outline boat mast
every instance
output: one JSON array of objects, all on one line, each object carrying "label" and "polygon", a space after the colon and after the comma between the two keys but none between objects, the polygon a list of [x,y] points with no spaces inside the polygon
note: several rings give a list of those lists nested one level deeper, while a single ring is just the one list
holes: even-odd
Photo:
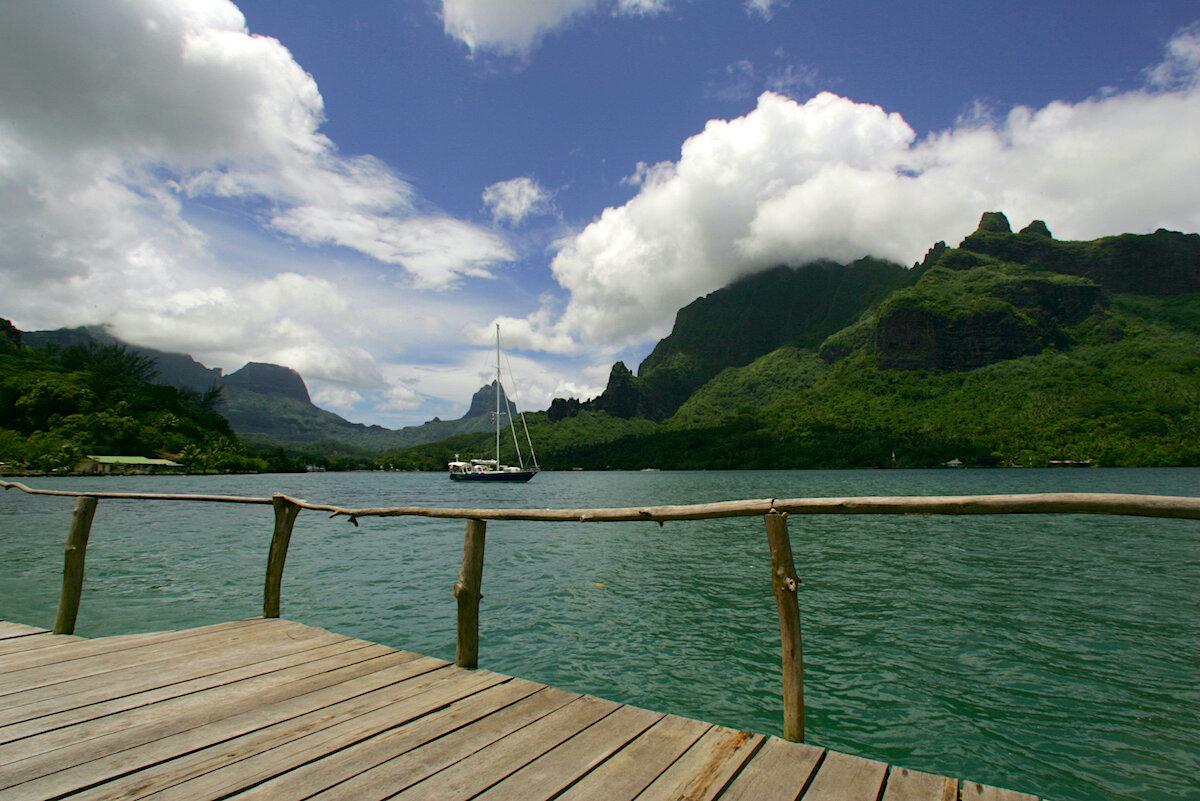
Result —
[{"label": "boat mast", "polygon": [[495,424],[496,450],[496,460],[495,469],[500,471],[500,415],[501,391],[500,342],[500,325],[496,322],[496,408],[494,420]]}]

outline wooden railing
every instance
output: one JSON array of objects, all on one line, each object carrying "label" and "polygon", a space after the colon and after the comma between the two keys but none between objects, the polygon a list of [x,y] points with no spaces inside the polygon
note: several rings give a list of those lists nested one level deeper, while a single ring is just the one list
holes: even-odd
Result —
[{"label": "wooden railing", "polygon": [[453,591],[458,603],[456,665],[472,669],[479,665],[479,615],[487,520],[566,522],[676,521],[761,516],[765,522],[771,565],[771,579],[781,628],[785,738],[797,742],[804,740],[803,668],[801,626],[797,594],[799,581],[794,564],[787,522],[789,515],[888,514],[931,515],[1101,514],[1200,520],[1200,498],[1190,497],[1091,493],[1060,493],[971,496],[863,497],[747,500],[694,505],[563,510],[402,507],[354,509],[308,502],[279,494],[267,498],[225,496],[82,492],[32,489],[19,483],[0,481],[0,487],[36,494],[77,498],[67,540],[62,587],[53,632],[68,634],[74,631],[82,591],[85,554],[98,499],[194,501],[272,505],[275,521],[265,577],[263,617],[276,618],[280,615],[282,577],[294,524],[302,509],[329,512],[331,517],[344,516],[355,525],[366,517],[417,516],[466,520],[462,569]]}]

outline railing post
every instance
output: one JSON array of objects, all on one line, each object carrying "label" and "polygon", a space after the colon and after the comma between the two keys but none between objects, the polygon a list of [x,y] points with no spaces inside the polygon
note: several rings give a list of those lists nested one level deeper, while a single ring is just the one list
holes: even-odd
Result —
[{"label": "railing post", "polygon": [[803,665],[801,628],[797,594],[799,579],[795,570],[785,514],[772,510],[765,518],[772,563],[772,583],[778,611],[781,631],[784,709],[784,739],[795,742],[804,742],[805,716],[803,692]]},{"label": "railing post", "polygon": [[280,495],[275,495],[272,499],[275,520],[266,573],[264,591],[263,618],[276,618],[280,616],[282,576],[295,521],[301,507]]},{"label": "railing post", "polygon": [[478,665],[479,639],[479,607],[482,596],[481,586],[485,547],[486,521],[478,519],[467,519],[462,566],[459,580],[454,586],[453,591],[458,603],[457,626],[456,666],[475,669]]},{"label": "railing post", "polygon": [[90,531],[97,505],[96,497],[79,496],[76,501],[65,550],[63,579],[53,632],[55,634],[73,634],[81,600],[86,552]]}]

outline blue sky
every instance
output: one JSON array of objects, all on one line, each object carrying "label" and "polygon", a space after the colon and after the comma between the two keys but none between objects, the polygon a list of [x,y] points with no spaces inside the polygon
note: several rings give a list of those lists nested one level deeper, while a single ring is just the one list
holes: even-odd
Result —
[{"label": "blue sky", "polygon": [[742,275],[777,264],[877,255],[909,265],[938,239],[956,244],[987,210],[1003,210],[1017,227],[1041,217],[1059,238],[1086,238],[1127,231],[1200,230],[1200,11],[1193,2],[802,2],[798,0],[411,0],[407,1],[137,0],[88,2],[0,0],[0,313],[25,330],[102,323],[130,342],[189,353],[228,372],[251,360],[287,364],[303,373],[317,403],[356,421],[395,427],[464,414],[472,392],[490,378],[492,324],[501,321],[523,406],[543,409],[553,396],[594,396],[617,358],[635,366],[670,329],[676,309]]}]

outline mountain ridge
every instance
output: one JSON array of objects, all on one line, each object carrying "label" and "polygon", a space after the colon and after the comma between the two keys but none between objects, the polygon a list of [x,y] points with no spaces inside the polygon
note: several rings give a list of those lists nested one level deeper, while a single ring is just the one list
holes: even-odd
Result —
[{"label": "mountain ridge", "polygon": [[[290,367],[253,361],[226,376],[220,368],[208,368],[188,354],[164,351],[125,343],[102,327],[85,327],[21,333],[21,340],[33,347],[55,347],[120,345],[151,360],[157,372],[155,382],[200,393],[216,387],[222,391],[217,407],[240,438],[254,445],[284,448],[293,451],[354,448],[375,452],[417,445],[455,435],[487,430],[495,402],[495,381],[476,391],[466,412],[461,418],[445,421],[436,418],[421,425],[394,429],[352,422],[313,404],[302,375]],[[516,407],[501,391],[503,400]]]},{"label": "mountain ridge", "polygon": [[[655,352],[668,356],[644,361],[637,376],[618,361],[603,394],[590,401],[556,398],[547,413],[529,418],[541,463],[548,468],[706,468],[929,467],[946,464],[1029,466],[1069,462],[1111,465],[1200,465],[1200,235],[1167,231],[1078,242],[1053,240],[1046,222],[1036,220],[1014,234],[1004,214],[990,211],[957,249],[938,243],[877,301],[845,310],[843,326],[814,346],[816,328],[806,341],[792,335],[764,340],[736,358],[719,360],[704,339],[756,323],[780,294],[769,280],[740,282],[693,302]],[[673,381],[707,357],[710,377],[672,411],[663,394],[661,370]],[[436,443],[397,455],[429,470],[446,448]],[[470,438],[459,438],[454,446],[469,451]]]}]

